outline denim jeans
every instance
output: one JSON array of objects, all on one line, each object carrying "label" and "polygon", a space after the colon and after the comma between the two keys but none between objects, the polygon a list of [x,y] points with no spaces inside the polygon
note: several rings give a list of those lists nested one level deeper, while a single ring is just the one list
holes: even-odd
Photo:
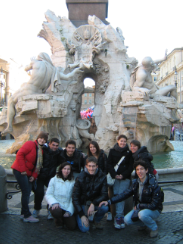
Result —
[{"label": "denim jeans", "polygon": [[[114,196],[120,194],[130,187],[130,181],[129,179],[121,180],[115,179],[115,184],[114,182],[113,190]],[[125,201],[120,201],[122,202],[119,202],[115,204],[116,208],[116,216],[117,218],[125,216],[124,215],[124,211]]]},{"label": "denim jeans", "polygon": [[31,212],[30,212],[28,204],[29,204],[29,200],[32,187],[32,182],[29,182],[29,177],[28,179],[27,175],[22,175],[21,172],[17,171],[18,170],[13,169],[13,174],[14,172],[15,178],[16,178],[21,190],[22,195],[21,198],[21,205],[22,203],[21,211],[21,215],[24,215],[24,218],[29,218],[27,217],[31,216]]},{"label": "denim jeans", "polygon": [[[106,212],[107,213],[109,209],[108,206],[106,206],[102,205],[100,208],[96,206],[95,207],[95,211],[97,211],[94,217],[94,221],[97,223],[99,223],[104,216]],[[82,225],[81,219],[79,215],[77,214],[76,218],[78,226],[81,231],[81,232],[85,232],[89,231],[90,226],[86,227],[85,225]],[[85,205],[82,205],[82,208],[85,214],[86,214],[85,211],[86,207],[85,209]]]},{"label": "denim jeans", "polygon": [[160,213],[158,210],[142,209],[138,214],[139,220],[135,222],[132,221],[131,218],[134,211],[135,210],[132,210],[125,216],[124,221],[127,225],[136,224],[134,225],[144,226],[144,225],[148,227],[151,230],[155,230],[157,229],[157,225],[155,221],[155,219],[157,219],[159,217]]}]

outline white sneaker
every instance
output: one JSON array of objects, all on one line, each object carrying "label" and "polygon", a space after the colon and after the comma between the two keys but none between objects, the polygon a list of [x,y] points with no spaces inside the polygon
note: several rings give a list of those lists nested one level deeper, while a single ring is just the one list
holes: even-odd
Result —
[{"label": "white sneaker", "polygon": [[35,218],[31,215],[32,216],[27,217],[29,218],[24,218],[23,221],[24,222],[34,223],[39,222],[39,219]]},{"label": "white sneaker", "polygon": [[111,212],[108,212],[107,215],[107,221],[112,221],[112,216]]},{"label": "white sneaker", "polygon": [[34,210],[32,214],[32,215],[34,218],[38,218],[40,211],[41,210]]},{"label": "white sneaker", "polygon": [[48,209],[48,214],[47,219],[50,220],[54,219],[50,211]]}]

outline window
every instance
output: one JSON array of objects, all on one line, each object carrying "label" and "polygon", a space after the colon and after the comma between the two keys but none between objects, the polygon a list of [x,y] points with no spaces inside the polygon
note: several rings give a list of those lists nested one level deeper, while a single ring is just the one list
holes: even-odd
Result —
[{"label": "window", "polygon": [[87,104],[87,100],[84,100],[84,104]]},{"label": "window", "polygon": [[87,97],[87,93],[85,93],[84,96]]},{"label": "window", "polygon": [[89,93],[89,97],[93,96],[91,95],[93,94]]},{"label": "window", "polygon": [[89,100],[89,104],[92,104],[92,102],[93,101]]}]

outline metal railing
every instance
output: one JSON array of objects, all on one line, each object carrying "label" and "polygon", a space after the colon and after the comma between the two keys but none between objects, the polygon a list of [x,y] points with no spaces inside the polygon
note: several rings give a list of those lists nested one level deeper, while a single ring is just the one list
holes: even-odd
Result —
[{"label": "metal railing", "polygon": [[6,199],[10,200],[11,198],[12,200],[13,195],[18,193],[21,192],[19,184],[18,185],[17,181],[13,180],[7,180],[6,183],[16,183],[15,188],[18,190],[16,191],[8,191],[6,194]]}]

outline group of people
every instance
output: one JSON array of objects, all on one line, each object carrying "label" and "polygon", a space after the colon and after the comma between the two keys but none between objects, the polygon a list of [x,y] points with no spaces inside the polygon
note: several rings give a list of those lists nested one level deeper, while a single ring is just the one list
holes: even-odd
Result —
[{"label": "group of people", "polygon": [[[62,228],[65,226],[70,230],[74,230],[77,225],[82,232],[87,232],[90,228],[90,223],[92,220],[94,228],[102,229],[101,220],[107,212],[107,220],[112,220],[112,215],[109,208],[111,204],[115,204],[116,213],[114,217],[114,227],[117,229],[125,228],[125,225],[136,224],[140,226],[138,230],[150,229],[150,236],[155,237],[158,233],[158,228],[155,220],[160,214],[162,210],[162,204],[161,189],[158,185],[158,175],[151,161],[153,158],[144,145],[142,148],[140,142],[136,140],[131,141],[129,149],[127,142],[127,137],[124,135],[119,135],[116,144],[109,151],[108,157],[100,147],[96,141],[91,141],[88,147],[88,151],[86,156],[76,148],[76,144],[74,140],[69,140],[66,142],[65,149],[59,148],[59,140],[53,137],[46,146],[49,134],[41,132],[35,141],[28,141],[17,152],[16,159],[12,166],[13,171],[22,192],[22,200],[21,217],[24,222],[39,222],[38,218],[44,196],[48,204],[48,219],[54,218],[56,226]],[[125,200],[133,195],[134,205],[133,209],[124,217]],[[32,189],[34,192],[34,210],[32,214],[29,209],[29,198]],[[114,180],[114,184],[112,187],[108,185],[107,179],[109,174]],[[135,169],[135,178],[131,183],[131,173]],[[44,195],[44,187],[48,187]]]}]

